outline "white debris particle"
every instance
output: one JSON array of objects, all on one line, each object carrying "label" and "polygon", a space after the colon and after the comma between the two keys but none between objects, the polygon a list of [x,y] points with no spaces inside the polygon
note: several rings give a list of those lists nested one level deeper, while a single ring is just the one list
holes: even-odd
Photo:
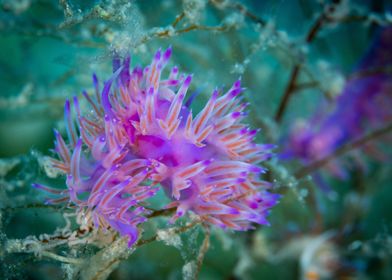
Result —
[{"label": "white debris particle", "polygon": [[352,251],[359,250],[363,245],[361,241],[357,240],[353,242],[349,245],[348,250]]},{"label": "white debris particle", "polygon": [[75,279],[75,270],[71,264],[62,263],[61,266],[64,275],[64,279],[69,280]]},{"label": "white debris particle", "polygon": [[250,268],[254,266],[254,264],[255,264],[250,255],[244,248],[240,248],[239,251],[239,260],[236,265],[234,269],[234,274],[239,277],[246,275]]},{"label": "white debris particle", "polygon": [[168,229],[170,230],[158,230],[157,235],[157,240],[159,241],[163,241],[166,245],[171,246],[175,246],[173,247],[179,248],[182,246],[182,242],[180,236],[172,230]]},{"label": "white debris particle", "polygon": [[42,156],[44,157],[39,157],[38,159],[40,167],[43,168],[46,174],[49,178],[54,178],[58,177],[61,173],[59,169],[54,168],[51,163],[50,157],[46,156]]},{"label": "white debris particle", "polygon": [[10,10],[8,11],[10,11],[16,15],[18,15],[28,10],[31,4],[31,0],[4,0],[4,2],[2,2],[2,4],[4,11]]},{"label": "white debris particle", "polygon": [[0,100],[0,108],[15,109],[27,106],[28,103],[33,93],[34,87],[32,83],[27,83],[22,89],[16,96],[8,97],[1,97]]},{"label": "white debris particle", "polygon": [[319,80],[323,81],[320,85],[324,91],[328,93],[331,97],[335,98],[342,93],[344,86],[346,81],[343,75],[335,69],[333,69],[331,65],[327,62],[323,60],[319,60],[317,64],[319,76],[320,76]]},{"label": "white debris particle", "polygon": [[233,27],[236,29],[238,29],[244,26],[245,20],[244,15],[240,13],[233,13],[229,15],[223,20],[223,24],[229,26]]},{"label": "white debris particle", "polygon": [[[125,28],[119,31],[113,31],[111,35],[107,35],[105,39],[110,43],[110,50],[114,53],[118,54],[121,56],[127,55],[129,51],[134,49],[141,43],[144,36],[145,36],[144,27],[144,19],[142,15],[137,6],[130,3],[125,4],[121,1],[113,4],[109,8],[110,13],[116,16],[117,19],[123,26]],[[132,25],[131,29],[127,28]]]},{"label": "white debris particle", "polygon": [[243,74],[245,71],[247,66],[250,62],[250,59],[246,58],[248,59],[246,59],[241,63],[237,63],[232,67],[231,72],[231,73],[236,74]]},{"label": "white debris particle", "polygon": [[194,277],[196,270],[196,265],[195,261],[190,261],[183,266],[182,270],[183,280],[190,280],[194,279]]},{"label": "white debris particle", "polygon": [[195,24],[199,22],[201,18],[202,14],[203,11],[206,5],[206,1],[204,0],[183,0],[183,7],[185,15],[189,21],[190,23]]}]

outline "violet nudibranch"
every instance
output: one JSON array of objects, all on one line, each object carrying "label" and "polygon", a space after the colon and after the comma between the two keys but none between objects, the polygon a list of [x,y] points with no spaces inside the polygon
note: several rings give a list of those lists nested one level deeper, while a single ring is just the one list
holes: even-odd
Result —
[{"label": "violet nudibranch", "polygon": [[93,74],[94,97],[83,91],[83,96],[91,110],[83,115],[77,96],[65,102],[65,121],[67,133],[67,141],[55,130],[55,151],[58,157],[50,159],[52,166],[65,174],[67,190],[59,190],[39,184],[33,184],[37,188],[59,195],[54,199],[49,199],[48,203],[70,202],[89,217],[91,225],[105,229],[111,228],[128,237],[131,247],[139,237],[137,225],[147,220],[149,211],[145,208],[148,199],[154,196],[161,186],[172,201],[167,207],[176,209],[172,222],[191,210],[203,221],[223,228],[246,230],[253,228],[252,224],[268,224],[266,218],[270,208],[277,203],[279,195],[268,192],[270,184],[260,179],[260,174],[266,170],[257,164],[270,158],[273,145],[253,143],[257,130],[252,130],[242,122],[246,115],[244,111],[246,105],[237,98],[242,91],[240,79],[236,81],[225,94],[215,90],[201,111],[194,116],[190,107],[193,97],[185,98],[193,76],[180,74],[178,68],[173,66],[167,78],[163,78],[163,71],[173,51],[170,47],[163,52],[159,49],[150,64],[144,68],[138,66],[130,70],[130,56],[121,61],[117,56],[113,61],[114,74],[103,85],[102,91],[97,77]]}]

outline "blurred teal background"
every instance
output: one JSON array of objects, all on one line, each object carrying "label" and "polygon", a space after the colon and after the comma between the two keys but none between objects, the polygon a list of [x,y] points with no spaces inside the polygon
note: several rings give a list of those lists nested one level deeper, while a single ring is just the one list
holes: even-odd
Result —
[{"label": "blurred teal background", "polygon": [[[43,155],[50,155],[53,147],[53,127],[63,131],[63,104],[66,98],[81,94],[82,90],[92,91],[91,74],[96,73],[103,82],[111,74],[111,59],[114,54],[132,54],[132,66],[149,63],[155,50],[173,45],[172,65],[178,65],[182,71],[195,74],[190,91],[202,91],[195,105],[198,109],[216,86],[228,86],[241,75],[246,89],[245,99],[249,102],[249,121],[253,127],[262,127],[259,141],[280,143],[298,118],[308,119],[327,100],[333,100],[341,91],[345,81],[369,45],[379,25],[368,19],[374,15],[391,24],[388,1],[343,1],[336,14],[337,21],[324,25],[311,45],[303,40],[324,7],[317,1],[310,0],[276,1],[203,1],[199,0],[109,1],[1,0],[0,5],[0,157],[0,246],[4,246],[6,240],[53,232],[58,227],[65,226],[62,214],[49,208],[33,207],[44,202],[45,195],[29,186],[33,181],[47,182],[61,186],[64,178],[48,178]],[[272,161],[269,165],[279,193],[284,195],[279,205],[273,209],[270,218],[271,226],[244,233],[213,231],[211,247],[205,259],[199,279],[392,279],[392,240],[391,233],[392,209],[391,162],[380,163],[365,157],[368,171],[351,170],[348,181],[327,178],[334,191],[332,197],[321,192],[309,177],[297,181],[291,175],[301,164]],[[195,259],[203,237],[202,229],[196,228],[181,236],[181,247],[168,246],[163,242],[154,242],[138,249],[112,273],[109,279],[180,279],[184,277],[183,265]],[[8,254],[0,250],[0,279],[66,279],[66,266],[58,262],[25,253]],[[299,79],[305,82],[316,81],[318,86],[301,91],[292,98],[281,124],[276,124],[273,118],[286,86],[292,65],[301,62],[305,70]],[[301,258],[310,244],[327,233],[333,235],[313,257],[317,260],[318,278],[308,273]],[[168,225],[164,218],[145,227],[146,236]],[[261,26],[235,6],[226,3],[238,3],[266,23]],[[79,254],[86,256],[98,250],[87,246]],[[171,25],[182,12],[186,15],[178,24]],[[332,256],[334,261],[325,266],[324,260]],[[157,205],[164,205],[162,195],[157,198]],[[195,30],[185,31],[188,26],[196,26]],[[66,246],[58,252],[68,252]],[[365,17],[350,18],[352,14]]]}]

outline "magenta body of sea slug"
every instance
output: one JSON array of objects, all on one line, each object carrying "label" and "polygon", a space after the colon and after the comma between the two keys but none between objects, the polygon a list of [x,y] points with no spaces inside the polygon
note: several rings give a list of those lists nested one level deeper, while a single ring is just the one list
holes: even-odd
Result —
[{"label": "magenta body of sea slug", "polygon": [[166,208],[176,208],[172,223],[188,211],[195,212],[204,222],[236,230],[249,230],[253,223],[268,224],[266,217],[269,209],[277,203],[278,195],[268,192],[269,184],[259,178],[264,169],[256,165],[269,158],[272,145],[258,145],[253,142],[257,130],[250,130],[243,122],[245,106],[237,97],[242,91],[239,79],[224,95],[215,90],[203,109],[195,117],[189,107],[192,97],[185,103],[186,95],[193,76],[179,74],[177,67],[172,68],[166,80],[160,76],[171,55],[171,47],[164,52],[158,51],[150,65],[144,68],[136,67],[130,72],[130,58],[121,59],[115,58],[113,62],[114,73],[110,79],[104,83],[102,91],[95,74],[93,78],[96,94],[94,98],[84,92],[84,97],[91,107],[90,113],[82,114],[78,99],[74,97],[72,111],[69,99],[65,104],[65,119],[68,138],[67,142],[56,132],[55,150],[59,158],[52,160],[53,167],[66,174],[67,191],[60,191],[38,184],[34,186],[52,193],[64,194],[60,198],[51,200],[52,203],[68,201],[89,212],[93,223],[96,227],[113,228],[121,234],[129,237],[129,247],[138,239],[137,225],[147,220],[146,200],[154,195],[161,186],[172,201]]}]

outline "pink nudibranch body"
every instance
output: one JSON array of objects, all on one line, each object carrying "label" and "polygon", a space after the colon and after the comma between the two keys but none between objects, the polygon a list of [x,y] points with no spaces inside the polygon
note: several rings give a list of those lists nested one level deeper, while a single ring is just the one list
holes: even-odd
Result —
[{"label": "pink nudibranch body", "polygon": [[93,224],[98,227],[112,228],[129,237],[129,247],[138,239],[137,225],[145,221],[148,211],[143,207],[161,185],[172,201],[167,207],[177,207],[172,222],[190,210],[199,216],[202,220],[220,227],[238,230],[249,230],[253,223],[267,224],[268,209],[276,204],[279,196],[268,191],[270,184],[258,178],[266,170],[257,165],[271,156],[273,145],[253,143],[257,130],[251,130],[242,122],[246,115],[244,111],[246,104],[240,102],[241,81],[237,80],[227,92],[222,94],[216,89],[201,111],[194,115],[185,100],[193,76],[180,74],[177,67],[172,68],[167,78],[162,78],[162,72],[167,64],[172,52],[169,47],[166,51],[156,53],[151,64],[145,68],[137,67],[130,71],[130,57],[122,61],[116,57],[113,62],[114,74],[104,85],[102,91],[95,75],[93,81],[96,92],[95,97],[82,93],[93,111],[84,115],[79,106],[78,97],[73,99],[74,110],[71,110],[71,102],[67,100],[65,104],[65,120],[67,129],[68,143],[57,131],[55,147],[58,158],[52,160],[52,165],[66,175],[67,191],[60,191],[38,184],[34,185],[51,193],[58,193],[60,197],[49,201],[51,203],[70,201],[91,214]]}]

